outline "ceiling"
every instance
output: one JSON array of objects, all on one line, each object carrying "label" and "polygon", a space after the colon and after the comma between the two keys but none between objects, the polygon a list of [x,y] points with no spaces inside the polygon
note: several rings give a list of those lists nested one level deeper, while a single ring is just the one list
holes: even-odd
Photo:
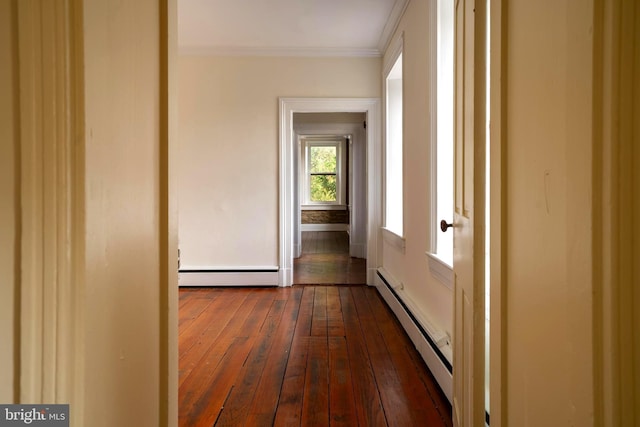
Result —
[{"label": "ceiling", "polygon": [[184,53],[250,55],[323,56],[380,56],[384,51],[408,0],[178,0],[178,39],[180,51]]}]

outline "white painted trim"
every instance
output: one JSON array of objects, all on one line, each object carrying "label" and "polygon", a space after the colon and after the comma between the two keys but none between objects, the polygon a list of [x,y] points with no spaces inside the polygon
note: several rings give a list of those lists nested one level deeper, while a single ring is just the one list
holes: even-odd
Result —
[{"label": "white painted trim", "polygon": [[612,0],[604,2],[603,14],[596,23],[595,44],[596,56],[602,57],[595,81],[602,97],[594,122],[598,124],[593,155],[597,161],[592,181],[595,204],[593,240],[598,243],[593,261],[595,267],[594,294],[600,296],[594,309],[595,331],[594,361],[597,381],[594,387],[596,415],[596,423],[600,425],[637,425],[640,420],[640,385],[637,374],[640,370],[640,334],[637,327],[640,319],[640,295],[637,284],[640,278],[640,269],[637,263],[640,245],[640,231],[637,220],[640,209],[640,176],[638,172],[640,165],[640,126],[637,119],[637,112],[640,108],[640,51],[637,46],[640,35],[640,8],[635,1]]},{"label": "white painted trim", "polygon": [[294,242],[293,250],[293,254],[294,258],[299,258],[302,254],[302,248],[301,244],[297,243]]},{"label": "white painted trim", "polygon": [[366,246],[367,245],[363,244],[352,243],[350,246],[350,256],[356,258],[366,258]]},{"label": "white painted trim", "polygon": [[77,3],[64,0],[40,2],[17,2],[17,28],[19,69],[20,164],[21,229],[20,244],[21,275],[20,280],[20,369],[19,402],[34,403],[65,402],[77,409],[74,425],[82,425],[84,393],[83,309],[84,216],[83,203],[84,185],[81,166],[83,145],[82,132],[82,84],[74,78],[82,74],[80,41],[82,30]]},{"label": "white painted trim", "polygon": [[207,272],[195,272],[181,271],[179,274],[179,286],[189,287],[190,286],[210,286],[214,287],[219,286],[278,286],[279,282],[279,271],[268,271],[270,272],[260,271],[256,272],[250,271],[243,272],[237,271],[233,271],[227,272],[223,271]]},{"label": "white painted trim", "polygon": [[[278,281],[278,286],[291,286],[293,283],[293,266],[292,266],[288,268],[280,268],[279,272]],[[301,256],[301,251],[300,254]]]},{"label": "white painted trim", "polygon": [[178,53],[182,56],[248,56],[271,57],[382,57],[382,51],[377,48],[323,48],[301,47],[255,47],[251,46],[243,47],[221,46],[181,46]]},{"label": "white painted trim", "polygon": [[160,176],[166,173],[166,183],[161,183],[161,195],[166,192],[165,205],[160,207],[162,216],[162,210],[166,209],[166,230],[160,230],[165,234],[167,239],[165,248],[166,261],[161,260],[161,268],[167,276],[160,284],[166,288],[160,291],[161,298],[165,299],[166,308],[160,303],[160,340],[162,344],[159,350],[160,374],[160,389],[159,394],[160,416],[160,425],[164,427],[172,427],[178,418],[179,351],[178,344],[179,278],[176,272],[179,268],[178,251],[178,180],[177,161],[179,153],[178,116],[178,72],[179,68],[178,57],[178,0],[166,0],[166,9],[160,13],[166,13],[165,19],[160,20],[161,52],[166,49],[166,57],[162,62],[166,69],[164,73],[165,78],[166,92],[160,95],[165,98],[161,109],[166,112],[166,122],[161,120],[161,126],[165,126],[166,137],[165,146],[166,163],[160,162]]},{"label": "white painted trim", "polygon": [[[430,319],[418,306],[414,304],[411,298],[404,292],[404,284],[398,280],[388,271],[383,267],[381,267],[376,270],[387,282],[394,290],[409,309],[412,315],[417,319],[420,324],[427,332],[429,336],[440,350],[448,345],[450,347],[451,342],[450,338],[446,332],[436,327]],[[447,358],[450,363],[452,362],[452,358],[450,354]],[[442,353],[446,355],[445,351]]]},{"label": "white painted trim", "polygon": [[[346,199],[347,189],[346,184],[348,180],[347,173],[346,155],[348,137],[340,135],[327,135],[323,136],[313,135],[304,135],[297,131],[300,150],[300,160],[298,164],[299,174],[298,188],[301,205],[301,209],[308,210],[311,206],[320,209],[327,207],[334,207],[334,209],[346,209]],[[311,200],[310,189],[310,170],[308,152],[311,147],[336,147],[336,164],[337,198],[336,202],[315,202]]]},{"label": "white painted trim", "polygon": [[403,253],[405,252],[406,241],[403,237],[398,235],[392,231],[384,227],[381,228],[384,240],[384,241],[388,243]]},{"label": "white painted trim", "polygon": [[368,283],[373,284],[373,273],[378,262],[379,244],[381,185],[380,177],[381,165],[380,100],[376,98],[280,98],[280,156],[279,251],[280,286],[290,286],[292,282],[293,244],[293,193],[294,189],[293,168],[293,145],[296,140],[293,130],[293,112],[364,112],[367,116],[367,205],[367,259]]},{"label": "white painted trim", "polygon": [[389,46],[389,47],[385,53],[383,61],[383,78],[386,79],[396,62],[399,57],[403,51],[404,37],[404,33],[401,33]]},{"label": "white painted trim", "polygon": [[507,38],[504,14],[506,10],[507,0],[490,0],[490,38],[489,42],[490,62],[490,136],[489,140],[490,160],[490,175],[489,180],[490,198],[487,202],[490,206],[490,247],[489,251],[490,263],[490,309],[489,336],[489,382],[490,394],[489,398],[491,423],[492,427],[500,427],[508,425],[506,413],[508,390],[507,383],[506,342],[503,342],[508,321],[506,306],[506,286],[502,286],[506,271],[506,261],[502,246],[507,237],[507,219],[504,214],[507,203],[507,185],[504,176],[506,172],[504,150],[506,134],[502,131],[505,125],[506,105],[502,103],[506,96],[507,87],[503,86],[506,76],[507,49],[505,49]]},{"label": "white painted trim", "polygon": [[[409,314],[381,279],[376,274],[375,284],[379,292],[387,304],[394,313],[432,373],[447,398],[452,402],[453,382],[452,375],[433,349]],[[415,307],[406,296],[402,296],[402,284],[398,284],[384,269],[377,269],[380,273],[401,298],[403,303],[411,310],[411,315],[418,321],[448,360],[452,360],[451,340],[445,333],[433,327],[431,323],[425,321],[425,316],[415,310]]]},{"label": "white painted trim", "polygon": [[345,122],[343,123],[340,122],[336,123],[295,123],[295,130],[299,136],[310,137],[329,137],[337,135],[341,135],[345,137],[349,136],[354,137],[355,133],[363,129],[363,123],[361,122],[353,123],[355,122]]},{"label": "white painted trim", "polygon": [[301,231],[349,231],[349,224],[301,224]]},{"label": "white painted trim", "polygon": [[439,220],[437,217],[437,189],[438,191],[437,179],[438,127],[437,112],[438,96],[437,85],[438,81],[437,77],[438,63],[438,4],[439,0],[432,0],[430,9],[429,56],[430,60],[429,75],[429,104],[430,108],[428,116],[429,120],[430,137],[429,146],[430,153],[429,170],[430,181],[429,186],[430,211],[429,244],[430,251],[433,253],[437,252],[437,236],[438,230],[437,225]]},{"label": "white painted trim", "polygon": [[452,267],[449,265],[435,254],[427,252],[426,254],[428,258],[429,268],[432,275],[435,278],[449,289],[453,291],[454,281],[454,275]]},{"label": "white painted trim", "polygon": [[391,38],[397,29],[402,18],[411,0],[396,0],[381,35],[378,45],[378,50],[381,52],[385,52],[389,45]]},{"label": "white painted trim", "polygon": [[[383,213],[382,220],[383,225],[387,225],[387,190],[386,186],[387,178],[387,156],[389,135],[388,132],[388,96],[389,92],[388,87],[389,76],[403,51],[404,41],[404,33],[400,33],[391,43],[386,52],[383,58],[383,72],[382,76],[383,88],[383,103],[384,107],[382,124],[384,133],[384,145],[381,149],[382,162],[381,175],[383,182],[381,185],[382,191],[382,199],[381,208]],[[404,206],[402,209],[402,223],[404,227]],[[404,58],[401,58],[401,65],[404,65]],[[404,251],[404,241],[402,244],[402,251]],[[404,180],[402,186],[404,190]],[[404,159],[402,162],[404,168]],[[402,89],[404,92],[404,84]],[[402,95],[404,100],[404,93]],[[401,246],[395,245],[399,248]]]}]

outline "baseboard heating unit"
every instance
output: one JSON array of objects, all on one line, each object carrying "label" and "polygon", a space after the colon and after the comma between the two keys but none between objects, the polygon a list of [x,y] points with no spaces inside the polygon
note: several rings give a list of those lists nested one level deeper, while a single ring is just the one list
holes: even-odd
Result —
[{"label": "baseboard heating unit", "polygon": [[420,319],[416,309],[411,310],[408,303],[404,301],[398,293],[401,286],[395,282],[383,269],[378,269],[375,282],[376,287],[387,304],[394,313],[412,341],[428,367],[436,379],[440,387],[451,403],[452,401],[453,382],[452,377],[452,366],[450,360],[452,352],[450,340],[445,333],[436,329],[424,319]]},{"label": "baseboard heating unit", "polygon": [[231,267],[227,268],[221,267],[207,268],[185,268],[179,270],[179,286],[259,286],[279,286],[279,267]]}]

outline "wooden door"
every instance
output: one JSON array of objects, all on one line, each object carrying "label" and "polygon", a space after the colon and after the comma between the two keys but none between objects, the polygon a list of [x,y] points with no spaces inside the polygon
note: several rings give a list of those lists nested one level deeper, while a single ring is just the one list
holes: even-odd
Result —
[{"label": "wooden door", "polygon": [[485,187],[486,47],[486,0],[457,0],[455,15],[455,129],[454,180],[454,268],[455,280],[453,390],[453,417],[455,426],[484,426],[484,269]]}]

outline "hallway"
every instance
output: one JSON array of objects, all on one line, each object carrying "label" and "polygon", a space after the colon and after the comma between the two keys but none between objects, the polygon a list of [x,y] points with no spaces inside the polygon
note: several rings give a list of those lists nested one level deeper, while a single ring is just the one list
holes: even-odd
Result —
[{"label": "hallway", "polygon": [[305,231],[302,235],[302,254],[300,258],[294,259],[294,267],[293,284],[366,284],[366,260],[349,257],[349,237],[347,232],[335,232],[323,231],[319,232]]}]

